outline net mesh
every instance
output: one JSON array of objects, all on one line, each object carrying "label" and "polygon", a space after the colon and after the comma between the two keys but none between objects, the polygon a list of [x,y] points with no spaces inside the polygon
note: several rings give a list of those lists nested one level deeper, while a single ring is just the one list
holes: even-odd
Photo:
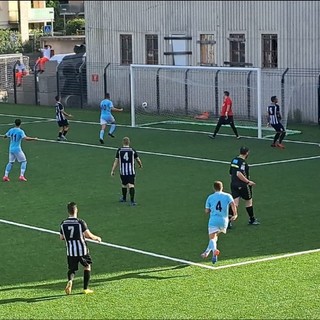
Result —
[{"label": "net mesh", "polygon": [[[204,130],[208,130],[208,126],[212,126],[219,116],[223,98],[224,91],[229,91],[233,102],[234,119],[237,127],[249,130],[249,135],[257,135],[258,129],[258,79],[256,71],[237,68],[210,69],[198,68],[173,68],[142,66],[132,67],[131,81],[133,81],[132,91],[134,109],[134,126],[145,126],[172,127],[191,125],[200,127]],[[277,71],[261,72],[261,126],[262,136],[266,136],[274,132],[272,128],[267,127],[267,119],[266,112],[271,96],[277,95],[281,101],[281,96],[292,97],[294,86],[289,81],[283,89],[281,82],[283,72]],[[283,124],[287,128],[289,114],[292,109],[288,100],[287,107],[282,110]]]}]

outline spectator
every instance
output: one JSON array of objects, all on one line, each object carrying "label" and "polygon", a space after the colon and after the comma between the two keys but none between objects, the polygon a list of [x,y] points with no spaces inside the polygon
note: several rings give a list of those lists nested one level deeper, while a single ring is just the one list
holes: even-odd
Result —
[{"label": "spectator", "polygon": [[36,61],[36,65],[38,66],[38,70],[40,73],[44,72],[45,63],[49,61],[51,57],[51,53],[52,47],[51,45],[44,45],[44,48],[38,50],[42,53],[42,57],[39,57]]}]

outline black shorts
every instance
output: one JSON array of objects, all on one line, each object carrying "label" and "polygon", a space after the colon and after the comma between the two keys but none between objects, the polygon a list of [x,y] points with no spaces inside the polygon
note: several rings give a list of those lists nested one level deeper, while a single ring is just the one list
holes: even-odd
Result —
[{"label": "black shorts", "polygon": [[222,125],[227,125],[234,122],[233,116],[228,116],[226,119],[225,116],[220,116],[219,119],[219,123]]},{"label": "black shorts", "polygon": [[64,127],[69,126],[69,123],[67,119],[60,121],[57,122],[57,123],[59,127]]},{"label": "black shorts", "polygon": [[285,130],[282,124],[280,123],[276,124],[271,124],[271,125],[275,130],[277,132],[284,132]]},{"label": "black shorts", "polygon": [[135,181],[135,175],[120,175],[121,181],[123,186],[124,185],[130,184],[134,185]]},{"label": "black shorts", "polygon": [[88,254],[84,256],[67,256],[68,268],[70,270],[77,271],[78,269],[78,265],[79,263],[85,267],[86,267],[92,264],[92,260],[90,254]]},{"label": "black shorts", "polygon": [[245,200],[249,200],[252,199],[252,186],[246,185],[241,186],[237,185],[231,185],[231,194],[234,199],[239,198],[239,197]]}]

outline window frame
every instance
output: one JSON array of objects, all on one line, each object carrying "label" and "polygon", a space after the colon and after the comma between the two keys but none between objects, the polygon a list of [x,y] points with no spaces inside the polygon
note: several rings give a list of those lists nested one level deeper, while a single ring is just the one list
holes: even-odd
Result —
[{"label": "window frame", "polygon": [[274,69],[278,68],[278,34],[272,33],[265,33],[261,34],[261,67],[267,69]]},{"label": "window frame", "polygon": [[[229,33],[229,38],[228,36],[229,44],[229,48],[230,66],[240,66],[242,63],[244,66],[246,59],[246,48],[245,44],[246,40],[246,36],[245,33]],[[233,59],[236,55],[238,59]],[[236,47],[235,49],[232,47]]]},{"label": "window frame", "polygon": [[[121,33],[119,38],[120,44],[120,65],[129,65],[133,63],[133,38],[132,34]],[[123,44],[126,39],[127,45],[124,49]]]},{"label": "window frame", "polygon": [[[159,38],[158,34],[145,34],[145,63],[151,65],[158,65],[159,63]],[[148,56],[150,51],[152,54],[152,58],[149,59]],[[148,48],[148,44],[149,40],[151,42],[151,46],[152,47]],[[156,43],[156,47],[155,45]]]}]

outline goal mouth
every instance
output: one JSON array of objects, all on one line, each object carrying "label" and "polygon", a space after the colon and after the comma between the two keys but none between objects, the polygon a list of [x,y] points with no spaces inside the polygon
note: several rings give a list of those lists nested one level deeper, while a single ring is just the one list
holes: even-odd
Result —
[{"label": "goal mouth", "polygon": [[[281,72],[262,72],[260,68],[177,66],[155,65],[139,65],[131,64],[130,70],[131,127],[147,127],[183,130],[188,126],[187,130],[203,132],[207,130],[212,132],[218,120],[223,100],[224,91],[229,91],[233,104],[234,122],[237,127],[246,134],[260,138],[269,137],[275,130],[267,126],[266,111],[270,101],[270,97],[276,95],[281,97],[284,92],[281,86]],[[288,134],[296,134],[301,132],[287,128],[287,120],[290,109],[287,105],[282,115],[282,122]],[[286,95],[289,96],[291,88],[287,88]],[[228,125],[224,125],[220,128],[223,132]]]}]

